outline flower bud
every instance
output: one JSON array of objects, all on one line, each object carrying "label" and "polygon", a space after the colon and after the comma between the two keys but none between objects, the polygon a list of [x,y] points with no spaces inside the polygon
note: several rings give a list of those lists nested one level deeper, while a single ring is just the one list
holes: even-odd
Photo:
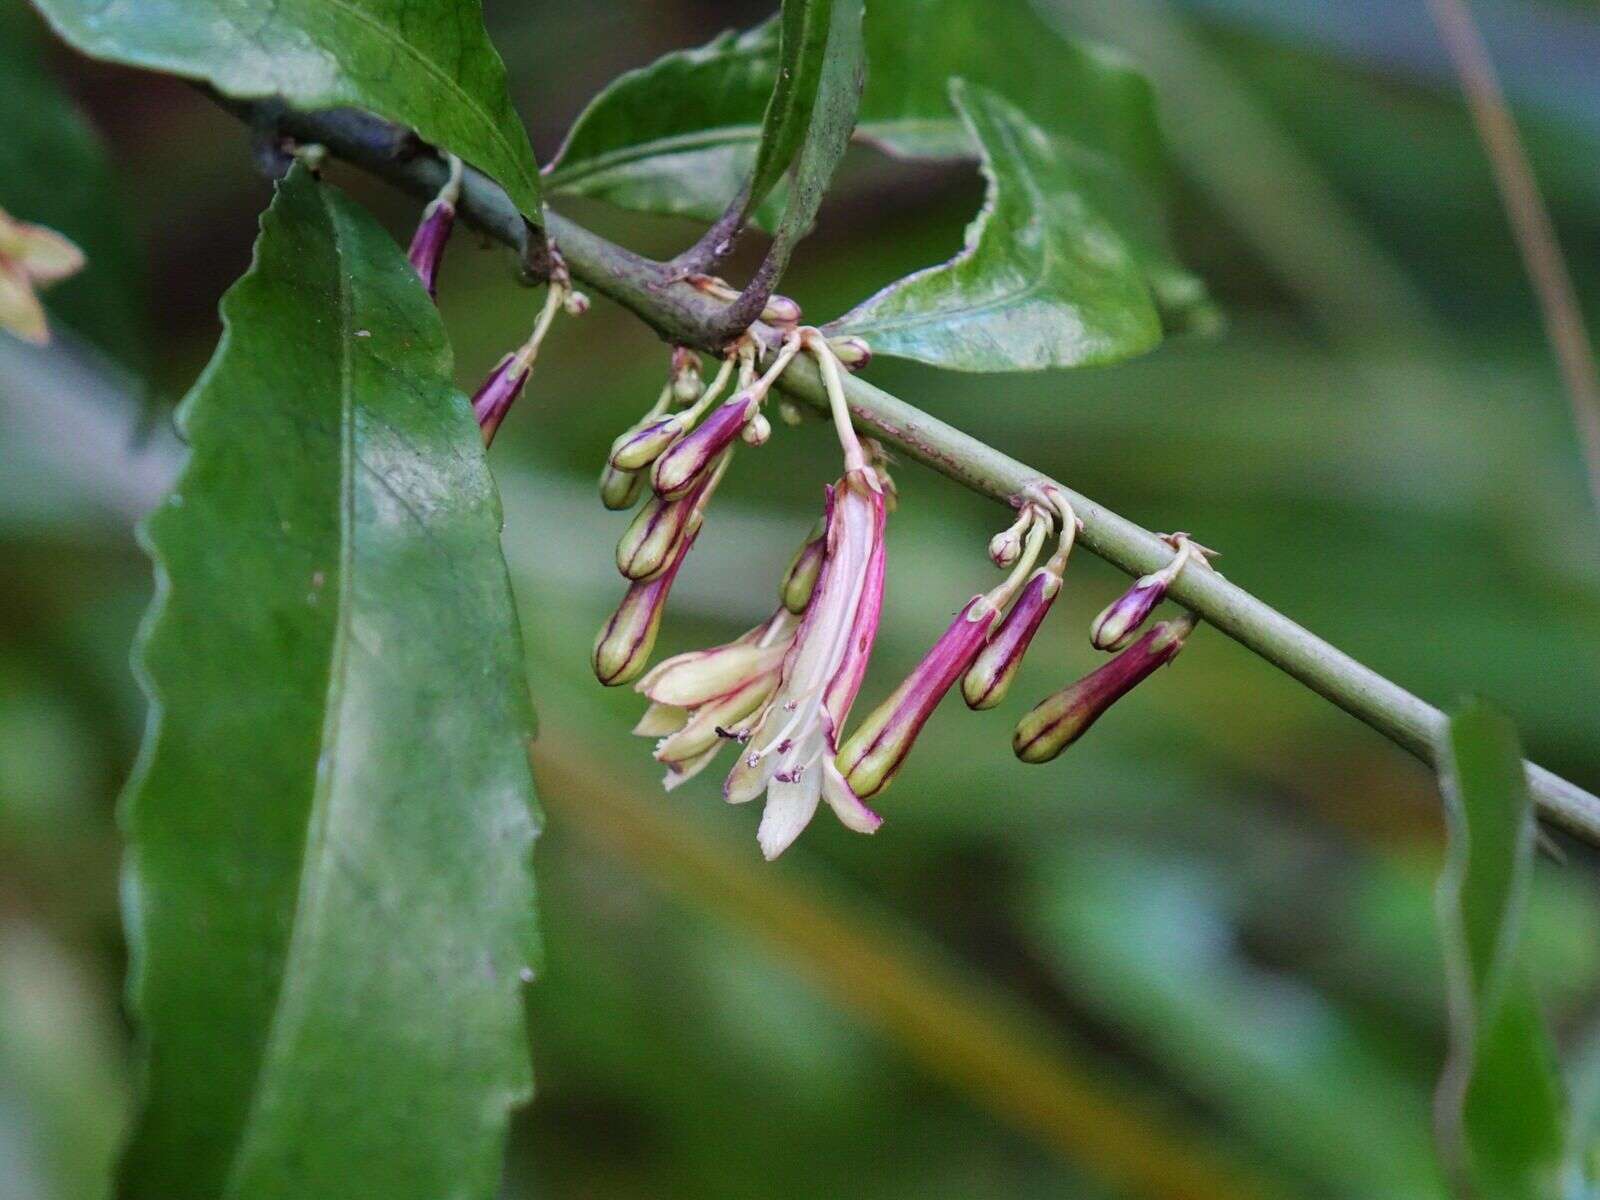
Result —
[{"label": "flower bud", "polygon": [[1081,737],[1116,700],[1178,654],[1195,623],[1188,615],[1159,623],[1109,662],[1040,703],[1020,721],[1014,733],[1013,747],[1017,757],[1026,762],[1041,763],[1052,759]]},{"label": "flower bud", "polygon": [[654,494],[638,512],[619,541],[616,552],[617,567],[624,577],[637,581],[650,579],[664,569],[692,521],[700,493],[695,492],[671,501]]},{"label": "flower bud", "polygon": [[592,665],[599,682],[608,687],[631,682],[643,672],[654,646],[666,600],[676,574],[692,545],[698,530],[691,530],[680,544],[667,569],[651,580],[632,584],[615,613],[598,634],[592,656]]},{"label": "flower bud", "polygon": [[805,419],[804,411],[794,402],[785,398],[778,401],[778,412],[781,420],[790,427],[797,427],[803,423]]},{"label": "flower bud", "polygon": [[456,210],[450,201],[441,198],[433,201],[426,207],[409,247],[408,258],[431,298],[436,296],[436,277],[438,268],[455,220]]},{"label": "flower bud", "polygon": [[990,641],[983,648],[963,679],[963,696],[970,709],[983,710],[999,704],[1006,694],[1035,633],[1061,589],[1062,577],[1050,568],[1043,567],[1035,571]]},{"label": "flower bud", "polygon": [[688,405],[698,398],[703,389],[700,358],[696,352],[685,346],[674,346],[669,372],[674,400],[681,405]]},{"label": "flower bud", "polygon": [[1023,540],[1014,527],[995,534],[988,546],[988,555],[997,567],[1008,568],[1014,565],[1020,556]]},{"label": "flower bud", "polygon": [[747,444],[753,446],[762,446],[771,438],[772,426],[764,414],[758,412],[743,425],[741,432],[741,439]]},{"label": "flower bud", "polygon": [[608,461],[602,469],[599,484],[600,495],[604,506],[608,509],[618,511],[629,509],[635,504],[643,488],[644,478],[640,471],[622,471],[611,465]]},{"label": "flower bud", "polygon": [[1149,615],[1165,596],[1171,580],[1160,573],[1142,576],[1121,596],[1104,609],[1096,618],[1091,627],[1091,641],[1097,649],[1108,651],[1121,650],[1130,644]]},{"label": "flower bud", "polygon": [[825,533],[818,531],[813,537],[801,546],[792,559],[786,571],[779,589],[780,600],[788,611],[797,615],[804,613],[811,599],[825,555],[826,547]]},{"label": "flower bud", "polygon": [[799,322],[803,312],[797,302],[786,296],[775,294],[769,297],[760,318],[765,323],[779,325],[793,325]]},{"label": "flower bud", "polygon": [[854,796],[864,802],[888,787],[910,751],[924,723],[956,679],[969,668],[999,613],[980,596],[969,602],[906,680],[879,706],[843,744],[834,762]]},{"label": "flower bud", "polygon": [[655,460],[651,476],[652,487],[662,497],[672,499],[685,494],[738,435],[755,400],[747,393],[741,392],[717,408],[694,430],[673,444]]},{"label": "flower bud", "polygon": [[507,354],[500,361],[477,390],[472,399],[472,407],[479,424],[485,444],[490,444],[507,412],[519,395],[531,372],[531,367],[517,365],[516,354]]},{"label": "flower bud", "polygon": [[675,417],[665,417],[645,422],[630,429],[615,440],[608,457],[610,464],[620,470],[638,470],[650,465],[681,435],[683,423]]},{"label": "flower bud", "polygon": [[580,316],[586,314],[590,307],[590,301],[586,294],[575,290],[569,290],[563,299],[562,306],[565,313],[571,316]]},{"label": "flower bud", "polygon": [[840,364],[853,372],[867,366],[873,356],[869,345],[862,337],[852,335],[828,339],[828,346]]}]

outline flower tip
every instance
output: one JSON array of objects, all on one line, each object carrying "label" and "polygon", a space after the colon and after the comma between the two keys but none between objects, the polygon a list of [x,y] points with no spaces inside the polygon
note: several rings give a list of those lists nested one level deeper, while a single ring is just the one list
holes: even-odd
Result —
[{"label": "flower tip", "polygon": [[742,391],[723,404],[690,433],[675,442],[655,458],[651,476],[652,487],[662,497],[674,499],[685,494],[696,485],[711,464],[737,437],[753,403],[753,395]]},{"label": "flower tip", "polygon": [[602,503],[608,510],[623,511],[632,507],[637,501],[643,489],[644,478],[640,472],[619,470],[608,461],[602,469],[599,482],[599,490]]},{"label": "flower tip", "polygon": [[486,445],[490,444],[505,416],[522,391],[531,373],[531,368],[517,365],[515,354],[506,354],[487,377],[472,398],[472,407]]},{"label": "flower tip", "polygon": [[1165,580],[1147,576],[1138,580],[1121,596],[1105,608],[1095,619],[1091,627],[1091,642],[1098,649],[1105,651],[1119,651],[1129,646],[1137,635],[1139,629],[1166,594],[1167,584]]},{"label": "flower tip", "polygon": [[633,427],[618,437],[613,444],[608,457],[609,463],[619,470],[638,470],[651,465],[681,435],[682,423],[675,417],[665,417]]},{"label": "flower tip", "polygon": [[456,212],[454,205],[443,198],[432,201],[426,208],[408,249],[408,259],[423,283],[430,297],[436,296],[436,279],[439,266],[454,223]]}]

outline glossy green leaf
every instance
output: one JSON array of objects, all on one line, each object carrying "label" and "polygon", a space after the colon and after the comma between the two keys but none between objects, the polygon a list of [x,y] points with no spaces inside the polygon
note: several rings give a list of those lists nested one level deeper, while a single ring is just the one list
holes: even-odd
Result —
[{"label": "glossy green leaf", "polygon": [[401,251],[364,211],[296,167],[265,214],[252,268],[223,300],[224,341],[180,413],[193,452],[174,490],[144,526],[160,584],[139,657],[155,716],[123,816],[131,848],[124,900],[135,964],[131,992],[148,1052],[142,1112],[123,1163],[122,1196],[144,1200],[335,1196],[348,1200],[492,1196],[509,1109],[530,1089],[520,986],[535,948],[530,847],[537,830],[526,751],[532,728],[520,640],[499,543],[500,507],[468,403],[451,385],[451,357],[441,322]]},{"label": "glossy green leaf", "polygon": [[[622,75],[591,101],[575,122],[545,177],[550,192],[596,197],[630,209],[710,220],[721,214],[751,176],[767,106],[777,77],[779,25],[772,20],[746,33],[725,32],[704,46],[668,54],[646,67]],[[756,222],[769,228],[781,208],[769,200],[756,211]]]},{"label": "glossy green leaf", "polygon": [[[780,37],[777,69],[774,85],[765,113],[746,208],[756,206],[767,196],[787,170],[807,139],[829,55],[838,56],[839,50],[830,48],[835,0],[784,0],[779,19]],[[856,25],[859,30],[859,2]]]},{"label": "glossy green leaf", "polygon": [[1450,997],[1451,1049],[1438,1100],[1442,1149],[1466,1188],[1506,1200],[1537,1200],[1555,1196],[1563,1142],[1562,1098],[1551,1039],[1531,983],[1523,949],[1523,920],[1534,856],[1534,822],[1519,743],[1510,721],[1479,701],[1454,714],[1439,750],[1449,836],[1447,860],[1437,894]]},{"label": "glossy green leaf", "polygon": [[1161,341],[1161,323],[1135,256],[1095,203],[1098,166],[1070,145],[1045,133],[1011,103],[985,89],[954,80],[952,97],[981,149],[988,188],[983,210],[967,230],[965,247],[952,261],[895,282],[838,320],[836,328],[867,337],[876,353],[916,359],[954,370],[1001,371],[1107,363],[1146,351]]},{"label": "glossy green leaf", "polygon": [[53,325],[76,334],[134,373],[143,375],[149,359],[142,307],[143,271],[106,154],[96,133],[43,67],[43,49],[32,15],[15,4],[0,6],[0,145],[0,206],[18,219],[46,225],[66,235],[87,254],[86,269],[41,293]]},{"label": "glossy green leaf", "polygon": [[849,143],[858,115],[866,69],[862,32],[863,0],[835,0],[830,6],[825,58],[821,64],[812,105],[808,111],[791,175],[787,202],[776,229],[768,263],[774,280],[780,279],[795,245],[809,232]]},{"label": "glossy green leaf", "polygon": [[60,35],[84,54],[208,82],[227,95],[244,98],[279,96],[300,109],[359,106],[415,130],[427,141],[455,153],[502,184],[528,219],[541,222],[539,174],[529,141],[509,96],[505,68],[484,28],[479,0],[194,0],[34,0]]}]

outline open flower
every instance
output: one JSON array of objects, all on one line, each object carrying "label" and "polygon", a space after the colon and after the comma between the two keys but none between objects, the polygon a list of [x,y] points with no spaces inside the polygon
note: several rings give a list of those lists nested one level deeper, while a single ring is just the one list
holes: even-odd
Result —
[{"label": "open flower", "polygon": [[730,803],[748,802],[765,793],[766,803],[757,835],[763,854],[770,861],[791,845],[825,799],[848,829],[872,833],[882,820],[853,794],[834,765],[842,728],[864,677],[881,614],[885,565],[885,499],[881,481],[851,425],[838,364],[821,335],[807,329],[794,341],[815,355],[828,392],[835,427],[844,455],[845,474],[828,492],[825,509],[822,560],[812,595],[782,664],[775,691],[751,722],[749,738],[726,782],[723,794]]},{"label": "open flower", "polygon": [[83,268],[86,260],[81,250],[64,236],[46,227],[17,220],[0,208],[0,327],[27,341],[40,345],[48,343],[49,332],[45,313],[36,290],[71,276]]},{"label": "open flower", "polygon": [[778,686],[782,665],[799,624],[798,618],[781,607],[770,619],[733,642],[717,647],[678,655],[659,664],[634,686],[652,702],[634,733],[659,738],[653,756],[668,768],[662,784],[669,791],[703,771],[727,741],[742,741]]},{"label": "open flower", "polygon": [[791,844],[808,823],[824,798],[847,827],[872,833],[882,820],[854,796],[834,765],[840,731],[861,684],[877,630],[882,601],[885,558],[883,497],[874,469],[861,460],[829,492],[826,521],[826,552],[813,595],[783,663],[775,692],[764,707],[724,788],[729,803],[747,802],[765,793],[767,800],[757,837],[766,858],[773,859]]}]

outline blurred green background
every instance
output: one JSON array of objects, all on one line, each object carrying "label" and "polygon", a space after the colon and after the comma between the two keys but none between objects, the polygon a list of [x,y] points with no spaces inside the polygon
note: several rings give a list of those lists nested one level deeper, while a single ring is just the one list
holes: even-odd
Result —
[{"label": "blurred green background", "polygon": [[[1428,1102],[1444,1053],[1444,997],[1431,897],[1443,832],[1432,778],[1393,747],[1212,631],[1054,764],[1024,767],[1009,752],[1010,727],[1030,704],[1093,664],[1086,626],[1122,579],[1083,553],[1008,702],[996,713],[941,709],[883,807],[888,823],[868,840],[823,817],[776,866],[759,862],[753,809],[722,804],[713,772],[669,797],[659,793],[631,691],[602,692],[587,668],[592,635],[622,592],[610,561],[625,519],[600,509],[592,485],[607,443],[655,397],[666,355],[646,329],[600,302],[584,321],[563,323],[493,450],[542,730],[535,759],[550,820],[539,850],[547,968],[528,998],[539,1096],[515,1121],[506,1197],[1440,1196]],[[1516,717],[1531,758],[1600,790],[1600,543],[1558,379],[1484,160],[1421,1],[1063,0],[1040,10],[1129,51],[1154,74],[1177,169],[1178,240],[1231,316],[1228,334],[1111,369],[990,379],[877,362],[869,378],[1033,463],[1151,528],[1192,530],[1232,578],[1374,667],[1436,703],[1481,691]],[[144,708],[126,661],[152,582],[132,529],[170,477],[179,451],[164,415],[213,350],[218,296],[244,268],[267,192],[240,126],[183,83],[85,63],[52,46],[46,62],[105,137],[145,265],[156,417],[94,365],[0,341],[0,1198],[66,1200],[100,1196],[128,1107],[130,1035],[122,1014],[115,797],[138,746]],[[1600,310],[1600,11],[1591,2],[1479,4],[1587,307]],[[811,422],[740,456],[674,593],[661,653],[726,639],[770,612],[779,572],[813,520],[837,459],[825,427]],[[490,3],[489,19],[542,159],[589,96],[616,73],[767,15],[759,3]],[[982,195],[973,169],[894,164],[858,149],[783,288],[823,321],[890,279],[951,254]],[[885,695],[967,597],[994,578],[982,548],[1004,514],[918,466],[901,466],[881,649],[862,703]],[[1531,920],[1540,990],[1563,1046],[1577,1045],[1600,1020],[1600,861],[1568,845],[1565,864],[1540,861]],[[458,233],[440,283],[465,389],[526,332],[537,298],[514,285],[506,256]],[[576,205],[572,215],[644,252],[667,256],[693,239],[691,226]],[[368,181],[333,172],[406,237],[416,208]]]}]

